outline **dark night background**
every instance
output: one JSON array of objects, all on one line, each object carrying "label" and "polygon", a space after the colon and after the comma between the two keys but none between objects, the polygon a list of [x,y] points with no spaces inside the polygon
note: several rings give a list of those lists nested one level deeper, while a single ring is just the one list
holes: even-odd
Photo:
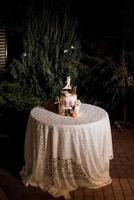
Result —
[{"label": "dark night background", "polygon": [[[61,7],[66,7],[70,13],[70,15],[77,19],[79,24],[79,34],[82,35],[83,39],[90,37],[102,37],[111,36],[120,38],[124,37],[128,42],[133,43],[134,16],[134,2],[133,0],[115,1],[116,0],[110,1],[105,0],[83,1],[68,1],[64,0],[62,1],[58,1],[50,0],[52,1],[48,1],[54,8],[59,11],[63,8]],[[14,0],[8,1],[10,0],[4,0],[6,1],[1,1],[0,6],[0,14],[4,20],[9,21],[16,23],[23,18],[24,15],[27,7],[28,6],[30,5],[32,1],[20,1]],[[41,1],[37,1],[39,5]]]},{"label": "dark night background", "polygon": [[[103,41],[111,45],[115,52],[122,49],[122,41],[125,41],[125,49],[128,51],[133,51],[134,47],[134,0],[129,0],[119,1],[113,0],[109,1],[105,0],[83,1],[82,0],[78,1],[74,0],[73,1],[69,0],[60,0],[58,1],[52,0],[49,1],[50,7],[50,14],[55,8],[56,12],[60,12],[64,9],[68,10],[69,15],[75,19],[76,19],[78,23],[78,27],[77,32],[81,40],[82,47],[83,51],[90,52],[90,41]],[[3,20],[5,24],[7,24],[10,30],[9,43],[9,63],[15,55],[20,53],[18,49],[19,43],[19,35],[12,35],[12,29],[15,33],[14,29],[18,26],[18,32],[21,31],[21,24],[25,15],[27,10],[29,9],[31,4],[35,1],[38,6],[44,1],[28,0],[19,1],[15,0],[4,0],[0,2],[0,15]]]},{"label": "dark night background", "polygon": [[[55,9],[57,6],[57,9],[61,9],[63,5],[65,6],[71,11],[72,15],[77,18],[80,23],[80,25],[84,32],[97,35],[102,34],[108,34],[120,32],[123,25],[125,19],[123,18],[128,17],[132,17],[130,16],[129,16],[133,10],[133,1],[120,2],[120,4],[116,1],[108,1],[104,0],[96,1],[98,0],[90,1],[67,1],[63,0],[65,1],[48,1],[55,5]],[[7,1],[1,1],[1,12],[4,16],[12,18],[23,15],[24,12],[27,5],[31,3],[30,1],[19,1],[15,0],[9,1],[5,0]]]}]

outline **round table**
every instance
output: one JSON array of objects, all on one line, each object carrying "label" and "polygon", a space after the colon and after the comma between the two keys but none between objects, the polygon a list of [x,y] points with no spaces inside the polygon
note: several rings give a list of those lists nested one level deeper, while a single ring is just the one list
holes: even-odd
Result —
[{"label": "round table", "polygon": [[93,105],[81,103],[80,115],[76,118],[69,116],[62,116],[51,110],[40,106],[33,108],[30,113],[27,126],[25,141],[25,164],[20,173],[25,186],[31,185],[32,186],[39,187],[43,190],[48,192],[55,197],[63,196],[67,199],[69,199],[69,192],[80,187],[97,188],[110,184],[112,181],[109,174],[109,165],[110,161],[113,157],[113,152],[111,130],[108,113],[103,109]]}]

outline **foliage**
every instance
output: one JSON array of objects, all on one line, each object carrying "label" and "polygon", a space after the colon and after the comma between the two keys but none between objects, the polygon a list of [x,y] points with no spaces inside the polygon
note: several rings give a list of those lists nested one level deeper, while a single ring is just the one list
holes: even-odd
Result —
[{"label": "foliage", "polygon": [[133,75],[130,69],[130,68],[134,67],[132,65],[128,66],[125,60],[125,52],[123,52],[123,53],[121,56],[121,60],[118,64],[117,62],[113,68],[111,68],[111,75],[110,79],[105,82],[104,85],[104,89],[106,89],[106,94],[110,97],[109,102],[109,104],[108,104],[111,109],[111,110],[116,108],[120,109],[120,105],[122,106],[121,111],[122,119],[123,121],[127,121],[128,119],[128,114],[129,104],[131,104],[131,100],[134,96],[134,80]]},{"label": "foliage", "polygon": [[90,81],[89,85],[93,83],[94,97],[96,92],[100,103],[101,101],[103,106],[108,112],[112,113],[115,113],[116,118],[120,118],[125,121],[128,120],[128,108],[130,104],[132,99],[134,98],[134,80],[133,75],[131,72],[130,68],[132,68],[132,65],[129,66],[125,64],[121,55],[121,59],[117,62],[111,57],[107,57],[95,59],[95,63],[91,70],[90,71]]},{"label": "foliage", "polygon": [[[80,70],[79,76],[79,80],[80,98],[84,100],[84,102],[91,103],[102,107],[106,109],[110,115],[112,120],[120,120],[127,121],[131,119],[134,112],[133,102],[134,98],[134,53],[125,51],[121,52],[120,48],[118,51],[111,54],[112,50],[109,47],[107,50],[103,47],[106,45],[101,45],[97,49],[95,43],[90,43],[92,48],[88,48],[89,52],[82,54],[82,59],[87,66],[83,66]],[[95,50],[93,47],[95,46]],[[110,53],[108,50],[110,49]]]},{"label": "foliage", "polygon": [[24,88],[30,88],[34,95],[40,97],[44,100],[50,99],[54,99],[57,94],[58,94],[64,83],[68,74],[72,77],[72,80],[77,77],[77,62],[79,62],[80,56],[80,43],[78,38],[76,34],[76,24],[68,18],[66,14],[63,14],[62,17],[55,13],[51,14],[44,7],[38,12],[33,8],[29,13],[27,21],[27,25],[24,33],[23,42],[23,52],[19,59],[14,59],[11,65],[11,73],[14,79],[20,83]]},{"label": "foliage", "polygon": [[40,100],[40,99],[33,96],[28,89],[25,92],[19,83],[13,83],[5,81],[2,81],[0,85],[0,108],[5,110],[6,109],[13,109],[17,111],[29,111],[35,106],[39,104]]},{"label": "foliage", "polygon": [[[83,62],[83,65],[79,66],[79,75],[77,80],[78,84],[78,94],[82,102],[94,104],[106,108],[105,100],[105,96],[103,88],[103,83],[105,76],[104,71],[106,74],[106,70],[107,72],[106,76],[108,76],[108,71],[106,68],[108,63],[108,59],[109,58],[105,57],[102,58],[97,55],[93,54],[82,53],[81,61]],[[100,69],[103,71],[103,75],[100,73]]]}]

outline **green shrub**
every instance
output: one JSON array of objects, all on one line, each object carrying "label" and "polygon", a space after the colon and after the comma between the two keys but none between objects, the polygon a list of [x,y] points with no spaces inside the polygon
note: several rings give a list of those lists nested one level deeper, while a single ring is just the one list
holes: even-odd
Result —
[{"label": "green shrub", "polygon": [[36,97],[34,97],[28,89],[24,91],[24,90],[20,84],[15,82],[14,83],[6,82],[8,81],[3,81],[0,85],[0,107],[2,110],[9,109],[13,109],[17,111],[30,111],[33,107],[38,105],[40,103],[40,99]]},{"label": "green shrub", "polygon": [[50,15],[50,13],[47,9],[43,7],[38,13],[34,8],[29,12],[27,22],[23,36],[23,50],[22,54],[19,59],[14,59],[11,65],[11,73],[14,80],[18,82],[25,88],[31,88],[32,94],[45,100],[53,100],[59,92],[63,86],[66,80],[66,76],[70,75],[73,81],[77,78],[78,72],[77,67],[80,57],[80,42],[77,36],[76,31],[76,23],[63,13],[62,17],[54,13]]}]

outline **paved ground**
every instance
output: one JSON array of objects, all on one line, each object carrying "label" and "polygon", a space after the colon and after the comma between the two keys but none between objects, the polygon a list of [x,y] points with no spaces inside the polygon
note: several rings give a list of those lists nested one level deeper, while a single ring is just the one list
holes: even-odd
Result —
[{"label": "paved ground", "polygon": [[113,138],[113,144],[114,158],[111,162],[111,176],[115,178],[134,178],[134,130],[129,130],[125,129],[127,130],[123,130],[123,132],[118,132],[117,130],[113,130],[112,132]]}]

